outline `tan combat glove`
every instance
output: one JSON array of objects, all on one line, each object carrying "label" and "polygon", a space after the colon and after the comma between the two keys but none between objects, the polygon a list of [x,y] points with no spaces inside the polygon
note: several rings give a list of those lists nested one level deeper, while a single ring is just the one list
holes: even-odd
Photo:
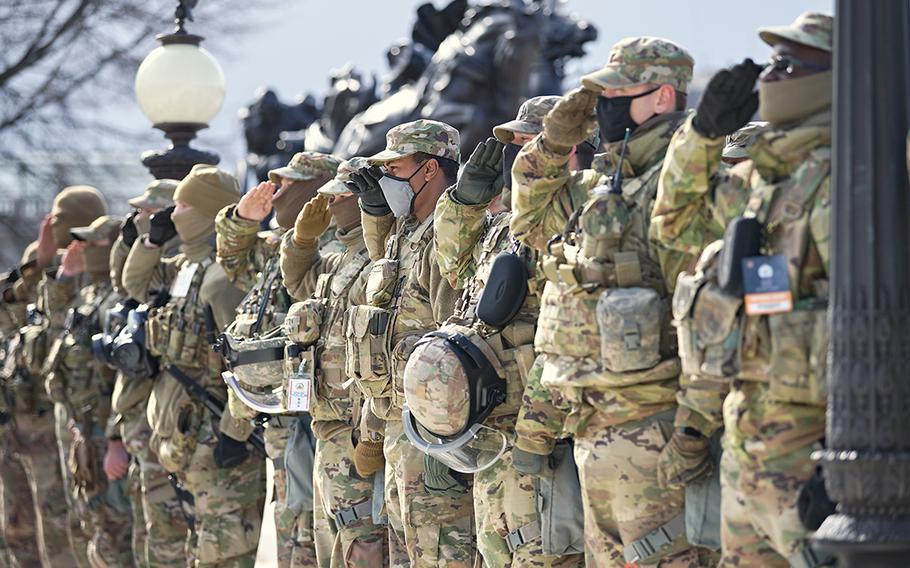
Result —
[{"label": "tan combat glove", "polygon": [[677,430],[663,449],[658,458],[657,472],[658,482],[661,488],[681,488],[690,483],[711,475],[714,465],[709,450],[709,439],[703,436],[693,436]]},{"label": "tan combat glove", "polygon": [[353,458],[354,465],[359,476],[365,478],[383,469],[385,462],[383,451],[383,443],[366,440],[361,440],[355,448]]},{"label": "tan combat glove", "polygon": [[580,87],[564,95],[549,112],[544,119],[543,139],[546,146],[554,152],[568,154],[574,146],[586,140],[597,126],[596,116],[594,110],[598,94],[593,91]]},{"label": "tan combat glove", "polygon": [[328,207],[329,202],[327,197],[323,195],[317,195],[306,203],[296,218],[294,229],[294,242],[299,246],[306,246],[319,237],[329,226],[331,219],[331,214]]}]

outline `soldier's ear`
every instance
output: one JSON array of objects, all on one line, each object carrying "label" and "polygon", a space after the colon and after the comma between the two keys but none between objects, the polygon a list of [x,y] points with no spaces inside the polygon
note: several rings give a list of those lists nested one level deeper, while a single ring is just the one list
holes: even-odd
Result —
[{"label": "soldier's ear", "polygon": [[434,178],[440,171],[440,169],[438,161],[434,159],[431,159],[426,162],[425,166],[424,181],[428,182]]},{"label": "soldier's ear", "polygon": [[655,114],[661,114],[673,112],[676,110],[676,91],[670,84],[662,84],[658,91],[658,96],[655,102]]}]

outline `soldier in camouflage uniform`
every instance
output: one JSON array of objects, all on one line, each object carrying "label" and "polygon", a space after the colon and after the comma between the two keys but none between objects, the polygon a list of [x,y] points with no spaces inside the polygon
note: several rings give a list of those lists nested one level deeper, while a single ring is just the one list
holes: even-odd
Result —
[{"label": "soldier in camouflage uniform", "polygon": [[38,298],[38,285],[46,275],[46,286],[54,286],[59,263],[59,252],[72,242],[71,228],[89,224],[107,211],[104,199],[96,189],[83,186],[64,188],[55,198],[52,210],[42,222],[37,243],[35,269],[28,271],[13,290],[14,302],[37,303],[20,331],[18,344],[15,349],[15,366],[20,378],[13,392],[15,430],[17,445],[16,454],[27,475],[35,508],[39,552],[42,566],[86,566],[87,540],[81,537],[79,547],[70,546],[70,532],[79,538],[82,534],[77,519],[67,514],[69,501],[68,492],[64,490],[63,470],[66,466],[57,447],[53,402],[48,399],[41,373],[50,343],[60,332],[65,318],[66,304],[49,302],[54,296]]},{"label": "soldier in camouflage uniform", "polygon": [[[125,480],[107,483],[101,466],[115,373],[92,357],[91,336],[103,326],[107,311],[117,301],[109,281],[109,254],[121,218],[101,215],[89,227],[70,228],[71,239],[56,274],[46,273],[39,287],[38,307],[48,316],[48,354],[41,371],[49,398],[54,402],[55,429],[59,453],[63,462],[62,475],[69,509],[71,545],[80,561],[92,566],[129,562],[129,539],[130,523],[128,504],[124,498]],[[92,188],[76,190],[69,188],[59,196],[61,206],[75,194],[92,195],[100,210],[104,208],[102,195]]]},{"label": "soldier in camouflage uniform", "polygon": [[439,272],[433,244],[433,212],[439,196],[456,181],[459,156],[459,132],[444,123],[423,119],[393,127],[388,133],[386,149],[368,159],[375,166],[353,173],[348,186],[360,199],[364,237],[374,263],[368,278],[365,304],[350,308],[346,314],[347,369],[369,400],[369,413],[385,421],[384,439],[386,508],[390,526],[390,553],[392,566],[408,565],[400,551],[404,543],[411,566],[473,566],[476,554],[470,477],[452,471],[412,446],[404,433],[400,411],[404,400],[402,372],[418,338],[435,329],[453,313],[455,292]]},{"label": "soldier in camouflage uniform", "polygon": [[[655,472],[658,457],[672,431],[680,367],[668,318],[670,290],[661,270],[662,257],[648,242],[648,224],[664,154],[674,132],[685,119],[685,94],[694,68],[691,56],[676,44],[660,38],[640,37],[623,39],[613,47],[606,67],[583,78],[583,87],[566,94],[544,120],[544,132],[520,151],[513,168],[513,214],[511,228],[518,239],[541,252],[541,268],[548,281],[543,291],[535,347],[546,356],[541,372],[542,386],[558,388],[571,406],[567,417],[574,432],[576,458],[584,500],[586,559],[589,566],[621,566],[628,561],[643,566],[698,566],[703,552],[686,542],[683,490],[660,488]],[[572,173],[567,165],[572,146],[581,142],[595,125],[594,107],[606,153],[595,158],[593,169]],[[532,450],[552,434],[539,434],[558,423],[545,413],[522,412],[517,429],[520,448]],[[623,137],[631,133],[619,173]],[[608,174],[625,178],[621,186],[613,187]]]},{"label": "soldier in camouflage uniform", "polygon": [[[775,49],[771,64],[763,70],[749,60],[717,74],[709,84],[697,111],[671,141],[653,217],[652,237],[681,264],[689,264],[705,249],[694,272],[680,275],[673,311],[680,322],[680,355],[695,374],[733,381],[724,404],[724,455],[721,462],[722,500],[722,566],[821,566],[830,559],[807,546],[808,530],[800,523],[796,508],[797,495],[816,470],[810,452],[819,447],[825,429],[827,327],[825,314],[828,293],[832,68],[832,17],[818,13],[804,13],[791,25],[760,29],[760,37]],[[786,268],[785,303],[765,308],[749,292],[724,283],[717,275],[725,254],[736,255],[740,243],[732,238],[709,245],[730,222],[760,224],[763,235],[761,247],[743,256],[762,256],[761,263],[779,260]],[[750,159],[726,170],[719,168],[725,135],[744,125],[756,109],[769,126],[747,150]],[[678,452],[675,469],[684,472],[698,459],[697,452]],[[758,94],[752,90],[758,77]]]},{"label": "soldier in camouflage uniform", "polygon": [[[226,207],[216,216],[217,258],[230,281],[248,294],[237,310],[237,316],[227,331],[232,337],[247,338],[267,333],[281,325],[291,302],[281,274],[278,251],[282,242],[290,240],[294,222],[306,202],[314,196],[317,189],[334,176],[340,160],[332,156],[314,152],[303,152],[295,155],[286,166],[269,172],[270,181],[261,183],[243,196],[238,204]],[[317,566],[311,509],[294,510],[287,505],[287,477],[284,467],[284,455],[293,418],[287,414],[270,416],[266,424],[265,439],[268,458],[273,462],[276,500],[274,510],[278,547],[278,566]],[[228,390],[228,399],[232,414],[247,421],[247,427],[241,440],[246,440],[257,412],[241,403],[233,390]],[[276,383],[264,384],[269,377],[256,377],[257,385],[242,384],[245,389],[270,389],[280,385],[281,376],[277,376]],[[278,229],[260,232],[260,224],[274,208]],[[262,321],[257,322],[263,303]]]},{"label": "soldier in camouflage uniform", "polygon": [[[364,303],[364,287],[370,259],[364,242],[358,201],[344,185],[350,178],[350,174],[366,164],[364,158],[354,158],[341,164],[334,179],[319,189],[319,196],[307,203],[297,219],[292,238],[282,244],[281,267],[292,296],[300,302],[291,307],[295,318],[287,320],[285,327],[299,354],[288,359],[289,372],[296,371],[302,362],[315,375],[309,412],[316,441],[313,477],[314,505],[317,529],[324,526],[331,539],[317,539],[318,565],[339,568],[380,568],[388,565],[386,528],[373,522],[374,476],[383,476],[381,471],[360,475],[355,468],[354,457],[355,447],[361,443],[357,427],[363,400],[359,388],[348,382],[345,366],[344,314],[348,306]],[[337,228],[335,235],[344,247],[343,252],[325,253],[318,249],[318,238],[327,228],[333,217]],[[307,473],[295,471],[299,464],[310,465],[307,461],[288,460],[288,475],[295,477]]]},{"label": "soldier in camouflage uniform", "polygon": [[[468,161],[456,185],[440,199],[435,214],[435,241],[441,273],[456,290],[464,290],[451,322],[469,326],[479,323],[474,311],[486,284],[492,264],[499,253],[516,249],[517,244],[509,231],[511,213],[507,211],[490,212],[504,185],[510,188],[512,163],[520,148],[541,131],[543,118],[560,98],[546,95],[528,100],[520,108],[516,119],[493,129],[496,136],[480,144]],[[537,505],[539,480],[512,467],[512,449],[510,446],[495,464],[474,475],[474,504],[479,550],[487,566],[582,566],[584,561],[582,554],[568,555],[544,554],[540,533],[541,527]],[[506,374],[507,387],[506,400],[495,408],[484,424],[504,432],[511,447],[515,437],[514,427],[526,378],[534,362],[533,337],[539,310],[538,280],[532,276],[529,280],[529,290],[521,310],[502,331],[479,326],[480,333],[493,348]],[[407,405],[416,413],[422,405],[445,413],[449,400],[414,400],[409,396]],[[527,249],[518,249],[527,262],[529,274],[534,275],[536,255]],[[418,378],[420,384],[440,381],[436,375]],[[511,199],[502,201],[502,206],[510,208]]]},{"label": "soldier in camouflage uniform", "polygon": [[[151,432],[146,416],[146,407],[154,382],[143,378],[134,379],[118,371],[112,399],[112,412],[116,414],[115,424],[124,448],[132,458],[128,474],[133,511],[133,549],[134,563],[139,567],[184,567],[187,562],[186,536],[189,529],[184,508],[191,505],[180,501],[167,471],[159,464],[156,456],[149,447]],[[123,271],[131,248],[149,232],[149,222],[151,215],[171,206],[177,180],[162,179],[152,181],[141,195],[129,200],[129,204],[136,209],[124,222],[120,235],[112,248],[110,261],[111,279],[114,290],[122,299],[129,296],[123,281]],[[163,256],[170,257],[178,253],[180,242],[179,237],[175,237],[163,246]]]},{"label": "soldier in camouflage uniform", "polygon": [[37,242],[32,242],[24,251],[20,264],[8,272],[0,274],[0,459],[4,465],[0,469],[0,500],[0,527],[5,547],[0,562],[2,566],[40,566],[35,508],[25,469],[19,460],[16,449],[18,435],[13,417],[16,394],[24,381],[21,370],[16,367],[16,350],[20,340],[19,329],[26,324],[27,302],[18,299],[30,285],[33,289],[38,273],[36,262]]},{"label": "soldier in camouflage uniform", "polygon": [[[248,421],[236,418],[226,408],[219,421],[172,376],[179,372],[199,384],[220,402],[227,398],[221,376],[223,361],[211,348],[215,334],[234,319],[235,311],[244,293],[231,284],[221,266],[215,262],[215,216],[222,208],[238,201],[240,194],[236,179],[213,166],[197,165],[177,186],[174,196],[176,208],[152,216],[149,234],[131,249],[122,277],[129,294],[138,300],[147,300],[149,288],[170,284],[170,299],[165,305],[152,311],[146,324],[146,340],[150,353],[159,357],[163,372],[155,381],[146,414],[153,433],[150,444],[162,466],[174,474],[193,496],[196,544],[194,552],[195,566],[222,566],[253,567],[258,544],[264,493],[264,469],[260,459],[250,456],[246,444],[235,441],[242,438]],[[162,246],[176,234],[183,240],[182,253],[172,258],[162,259]]]}]

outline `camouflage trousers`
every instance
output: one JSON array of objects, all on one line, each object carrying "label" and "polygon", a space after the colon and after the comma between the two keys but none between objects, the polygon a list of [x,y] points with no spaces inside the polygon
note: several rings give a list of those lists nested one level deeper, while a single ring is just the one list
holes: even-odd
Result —
[{"label": "camouflage trousers", "polygon": [[210,416],[205,416],[201,421],[196,438],[196,445],[186,470],[177,474],[184,488],[192,494],[194,501],[196,545],[193,555],[197,567],[207,566],[253,568],[259,540],[265,492],[265,470],[262,460],[255,454],[242,464],[228,469],[219,468],[214,461],[214,449],[217,443],[217,428]]},{"label": "camouflage trousers", "polygon": [[733,452],[725,451],[721,459],[721,481],[722,485],[721,526],[722,556],[719,567],[747,567],[788,568],[790,564],[788,558],[797,553],[806,545],[807,531],[798,518],[796,502],[800,489],[813,474],[816,465],[810,457],[811,447],[756,464],[741,462]]},{"label": "camouflage trousers", "polygon": [[314,541],[313,516],[310,510],[298,512],[288,506],[287,493],[287,474],[284,463],[284,456],[290,435],[289,424],[293,418],[284,416],[274,418],[268,423],[264,434],[267,455],[274,465],[273,482],[274,518],[276,530],[277,550],[277,563],[280,568],[303,568],[316,567],[316,546]]},{"label": "camouflage trousers", "polygon": [[[354,444],[353,439],[353,426],[339,430],[328,440],[317,439],[315,456],[314,483],[315,511],[322,511],[332,537],[327,546],[318,546],[316,551],[320,566],[328,566],[332,568],[382,568],[388,565],[387,559],[388,551],[386,526],[373,524],[371,513],[374,484],[372,477],[366,480],[356,473],[353,463]],[[360,514],[356,512],[355,505],[367,509]],[[346,524],[339,526],[339,515]]]},{"label": "camouflage trousers", "polygon": [[510,447],[494,465],[474,475],[474,506],[477,531],[478,549],[483,558],[485,566],[509,568],[534,567],[559,568],[584,567],[584,558],[581,554],[561,556],[543,554],[541,536],[522,544],[512,553],[506,541],[506,535],[530,524],[539,523],[538,500],[538,481],[536,477],[525,475],[512,468],[512,452]]},{"label": "camouflage trousers", "polygon": [[[625,565],[623,547],[649,534],[684,512],[684,490],[664,490],[659,487],[656,474],[658,457],[673,431],[674,411],[617,425],[605,425],[600,414],[593,416],[581,434],[575,440],[574,452],[583,496],[586,565],[590,567],[621,567]],[[707,552],[688,544],[683,535],[674,541],[667,552],[638,563],[642,567],[681,568],[697,567],[706,562]]]},{"label": "camouflage trousers", "polygon": [[44,568],[51,567],[70,568],[78,564],[70,546],[67,534],[69,529],[66,499],[61,472],[61,465],[56,442],[54,417],[50,412],[40,416],[33,414],[20,414],[16,416],[18,441],[16,445],[15,454],[26,475],[35,513],[37,543],[41,564]]},{"label": "camouflage trousers", "polygon": [[67,506],[67,515],[69,519],[69,539],[78,564],[98,568],[109,566],[127,565],[132,562],[131,539],[131,519],[126,493],[126,479],[109,484],[104,476],[102,463],[106,447],[106,440],[98,425],[87,433],[88,439],[85,443],[94,445],[94,452],[89,452],[89,459],[93,459],[96,463],[79,465],[95,472],[90,481],[94,488],[89,490],[77,483],[70,458],[75,440],[72,428],[73,420],[64,404],[55,403],[55,429]]},{"label": "camouflage trousers", "polygon": [[[437,568],[470,568],[478,561],[474,525],[473,496],[469,477],[453,473],[462,483],[445,490],[428,489],[425,482],[425,455],[410,444],[400,420],[391,420],[386,423],[384,446],[386,465],[385,502],[390,525],[396,534],[389,537],[404,540],[411,566],[415,568],[430,567]],[[391,557],[392,566],[396,565],[396,557]]]},{"label": "camouflage trousers", "polygon": [[27,567],[40,565],[36,531],[36,513],[25,469],[12,448],[15,444],[14,433],[11,429],[2,434],[3,438],[0,442],[0,499],[0,530],[6,550],[4,556],[0,561],[3,565],[13,567]]},{"label": "camouflage trousers", "polygon": [[190,507],[180,501],[166,471],[148,447],[152,429],[148,426],[144,407],[140,406],[128,412],[121,413],[120,429],[123,442],[128,452],[133,458],[129,474],[133,515],[133,556],[135,565],[140,568],[164,567],[181,568],[187,566],[187,551],[189,531],[184,507]]}]

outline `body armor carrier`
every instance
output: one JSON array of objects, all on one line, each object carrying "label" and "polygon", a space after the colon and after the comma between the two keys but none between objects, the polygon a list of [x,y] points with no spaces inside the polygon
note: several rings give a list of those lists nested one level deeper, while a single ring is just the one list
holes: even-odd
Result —
[{"label": "body armor carrier", "polygon": [[600,362],[601,372],[566,378],[571,384],[548,386],[617,387],[668,379],[678,375],[679,367],[670,320],[669,298],[659,264],[650,253],[648,234],[650,214],[656,193],[656,180],[662,164],[659,160],[642,174],[623,184],[620,176],[614,176],[612,184],[595,188],[590,199],[570,217],[562,235],[555,236],[548,244],[548,252],[541,258],[541,268],[548,281],[543,292],[540,318],[534,344],[537,349],[550,355],[592,359]]},{"label": "body armor carrier", "polygon": [[[817,278],[820,260],[811,245],[811,205],[828,176],[830,167],[830,148],[820,148],[810,153],[808,160],[782,183],[770,183],[753,171],[753,189],[743,217],[757,220],[762,228],[761,244],[758,253],[765,256],[784,255],[788,261],[790,289],[794,299],[792,311],[768,315],[746,316],[743,307],[743,297],[727,293],[717,281],[723,253],[739,249],[734,232],[707,247],[700,257],[694,273],[680,273],[673,301],[674,323],[679,333],[680,355],[684,371],[703,380],[726,380],[735,379],[768,383],[770,399],[778,402],[825,406],[827,394],[826,368],[828,336],[826,313],[828,292],[826,278]],[[741,258],[723,260],[734,266],[741,264]]]},{"label": "body armor carrier", "polygon": [[359,276],[370,261],[366,248],[355,254],[344,258],[345,262],[333,273],[319,274],[313,298],[293,304],[284,323],[287,340],[285,351],[284,393],[286,398],[289,391],[288,380],[303,369],[313,373],[314,382],[310,410],[314,424],[314,432],[319,435],[318,423],[336,421],[351,423],[360,407],[359,389],[350,389],[345,370],[345,349],[344,320],[349,294]]},{"label": "body armor carrier", "polygon": [[423,332],[398,328],[404,309],[409,320],[433,320],[428,304],[402,306],[404,287],[409,274],[419,260],[421,251],[429,245],[433,235],[433,220],[431,216],[408,234],[408,224],[401,223],[394,237],[388,240],[384,257],[372,264],[367,283],[366,304],[351,307],[346,311],[343,324],[346,343],[345,374],[357,380],[362,392],[370,398],[392,398],[393,407],[400,409],[404,401],[404,393],[401,379],[406,361]]}]

